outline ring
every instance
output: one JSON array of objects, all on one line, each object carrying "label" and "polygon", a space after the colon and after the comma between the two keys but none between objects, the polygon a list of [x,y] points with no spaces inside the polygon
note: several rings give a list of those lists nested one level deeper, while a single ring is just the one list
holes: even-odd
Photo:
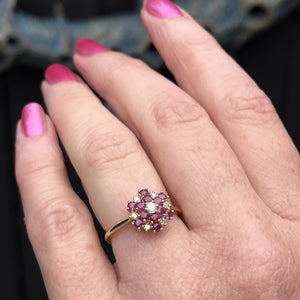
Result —
[{"label": "ring", "polygon": [[110,230],[105,234],[105,238],[106,242],[111,243],[111,238],[116,232],[130,224],[134,225],[138,230],[142,230],[146,232],[151,231],[155,233],[160,232],[167,225],[169,220],[173,218],[174,214],[180,214],[181,210],[170,203],[169,197],[166,193],[162,192],[159,193],[151,192],[147,189],[143,189],[138,192],[138,195],[133,197],[133,200],[128,202],[127,209],[130,214],[129,217],[116,225]]}]

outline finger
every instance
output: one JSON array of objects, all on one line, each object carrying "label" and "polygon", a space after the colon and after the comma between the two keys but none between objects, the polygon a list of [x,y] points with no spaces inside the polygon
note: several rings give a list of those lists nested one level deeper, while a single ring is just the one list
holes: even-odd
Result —
[{"label": "finger", "polygon": [[[48,110],[69,156],[82,181],[96,215],[105,230],[109,230],[115,225],[128,217],[127,204],[139,189],[146,187],[155,192],[165,191],[164,187],[155,169],[146,155],[137,139],[129,129],[112,115],[84,83],[76,81],[63,81],[54,83],[52,79],[63,73],[73,73],[61,65],[54,65],[47,68],[46,75],[47,82],[44,82],[42,88]],[[112,240],[114,251],[120,270],[126,270],[131,259],[128,254],[145,250],[155,240],[156,244],[162,243],[167,239],[173,239],[181,232],[186,233],[186,227],[178,218],[174,218],[168,228],[158,235],[149,234],[143,235],[131,225],[114,236]]]},{"label": "finger", "polygon": [[50,299],[112,299],[112,295],[116,289],[116,275],[103,250],[100,245],[91,215],[83,203],[73,191],[68,180],[62,155],[52,123],[44,114],[41,107],[35,103],[26,105],[22,113],[22,122],[18,124],[16,143],[16,175],[21,194],[28,234],[41,269],[47,290]]},{"label": "finger", "polygon": [[243,216],[246,210],[256,210],[259,206],[264,204],[258,199],[240,165],[227,143],[212,123],[204,110],[189,96],[179,88],[140,62],[120,54],[113,52],[100,53],[87,56],[83,50],[92,45],[97,46],[90,41],[82,40],[76,44],[77,53],[74,58],[75,65],[87,81],[100,95],[104,97],[125,123],[138,135],[165,184],[184,212],[185,222],[194,230],[208,226],[227,223],[224,219],[236,219],[236,210],[240,211]]},{"label": "finger", "polygon": [[[212,37],[189,16],[181,11],[169,1],[155,1],[148,0],[141,14],[146,28],[153,42],[176,79],[180,86],[199,102],[207,111],[217,127],[225,137],[241,162],[252,184],[258,193],[273,211],[285,218],[299,218],[300,214],[299,200],[300,188],[300,159],[297,151],[268,98],[257,86],[253,81],[221,48]],[[168,3],[167,8],[161,3]]]}]

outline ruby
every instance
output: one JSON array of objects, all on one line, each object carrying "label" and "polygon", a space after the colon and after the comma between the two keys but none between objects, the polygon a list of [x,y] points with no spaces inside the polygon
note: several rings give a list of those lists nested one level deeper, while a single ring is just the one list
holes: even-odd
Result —
[{"label": "ruby", "polygon": [[133,201],[132,201],[128,203],[128,209],[130,210],[134,210],[135,208],[136,203]]},{"label": "ruby", "polygon": [[160,205],[162,203],[162,199],[160,197],[156,197],[154,200],[154,203]]},{"label": "ruby", "polygon": [[149,216],[147,212],[143,211],[140,213],[140,218],[144,220],[149,218],[147,217]]},{"label": "ruby", "polygon": [[168,210],[166,213],[166,217],[169,219],[171,219],[173,217],[174,213],[173,214],[172,210]]},{"label": "ruby", "polygon": [[157,210],[157,213],[160,215],[162,215],[167,211],[166,208],[162,207],[164,206],[159,206]]},{"label": "ruby", "polygon": [[151,202],[152,200],[151,196],[147,195],[143,198],[144,203],[145,202]]},{"label": "ruby", "polygon": [[158,194],[159,195],[157,196],[163,200],[167,199],[167,196],[163,193],[162,192]]},{"label": "ruby", "polygon": [[157,214],[153,214],[150,218],[151,221],[156,222],[158,221],[159,217]]},{"label": "ruby", "polygon": [[148,190],[146,189],[142,189],[144,190],[141,190],[140,189],[139,194],[144,197],[145,196],[149,194]]},{"label": "ruby", "polygon": [[155,223],[153,226],[153,231],[155,232],[159,232],[160,231],[162,227],[160,223]]},{"label": "ruby", "polygon": [[146,204],[143,202],[139,202],[141,203],[136,203],[135,205],[135,209],[136,209],[141,212],[145,209]]},{"label": "ruby", "polygon": [[138,218],[139,219],[136,219],[134,223],[135,227],[140,228],[142,226],[143,222],[143,220],[142,220]]}]

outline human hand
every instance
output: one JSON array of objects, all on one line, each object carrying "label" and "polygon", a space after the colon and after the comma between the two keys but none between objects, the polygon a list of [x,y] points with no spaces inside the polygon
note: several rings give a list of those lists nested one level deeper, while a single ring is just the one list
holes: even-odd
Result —
[{"label": "human hand", "polygon": [[[114,117],[84,83],[70,71],[59,65],[49,66],[42,88],[50,118],[45,115],[37,104],[30,104],[24,108],[17,130],[16,155],[16,174],[22,198],[28,233],[41,269],[50,299],[272,299],[300,299],[300,199],[300,164],[299,155],[268,98],[233,60],[225,53],[211,36],[186,14],[167,1],[148,0],[142,12],[144,24],[153,42],[180,86],[175,85],[139,61],[109,50],[89,40],[82,40],[77,43],[74,61],[78,70],[91,88],[107,101],[123,122]],[[89,211],[70,186],[56,135],[56,130],[81,179],[98,220],[106,231],[127,216],[126,205],[139,189],[146,187],[157,192],[167,190],[173,204],[182,209],[182,215],[173,219],[164,230],[156,234],[141,232],[129,225],[111,237],[117,264],[111,266],[100,245]]]}]

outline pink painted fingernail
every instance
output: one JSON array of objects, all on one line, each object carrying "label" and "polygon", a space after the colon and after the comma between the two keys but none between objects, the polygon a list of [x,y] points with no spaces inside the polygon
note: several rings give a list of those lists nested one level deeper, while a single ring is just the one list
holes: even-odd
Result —
[{"label": "pink painted fingernail", "polygon": [[163,18],[174,18],[178,17],[183,16],[182,12],[178,9],[178,7],[169,0],[146,0],[145,6],[148,12],[154,16],[156,17]]},{"label": "pink painted fingernail", "polygon": [[91,56],[98,53],[106,52],[111,51],[110,49],[92,40],[85,38],[81,38],[83,39],[78,40],[75,46],[75,49],[76,53],[82,56]]},{"label": "pink painted fingernail", "polygon": [[71,81],[78,81],[78,80],[74,73],[66,67],[64,65],[58,64],[53,64],[48,67],[45,73],[45,77],[46,81],[50,84],[55,84],[60,82]]},{"label": "pink painted fingernail", "polygon": [[23,130],[25,134],[25,136],[30,137],[38,136],[43,134],[44,130],[44,113],[42,107],[37,103],[29,103],[23,108],[21,117]]}]

